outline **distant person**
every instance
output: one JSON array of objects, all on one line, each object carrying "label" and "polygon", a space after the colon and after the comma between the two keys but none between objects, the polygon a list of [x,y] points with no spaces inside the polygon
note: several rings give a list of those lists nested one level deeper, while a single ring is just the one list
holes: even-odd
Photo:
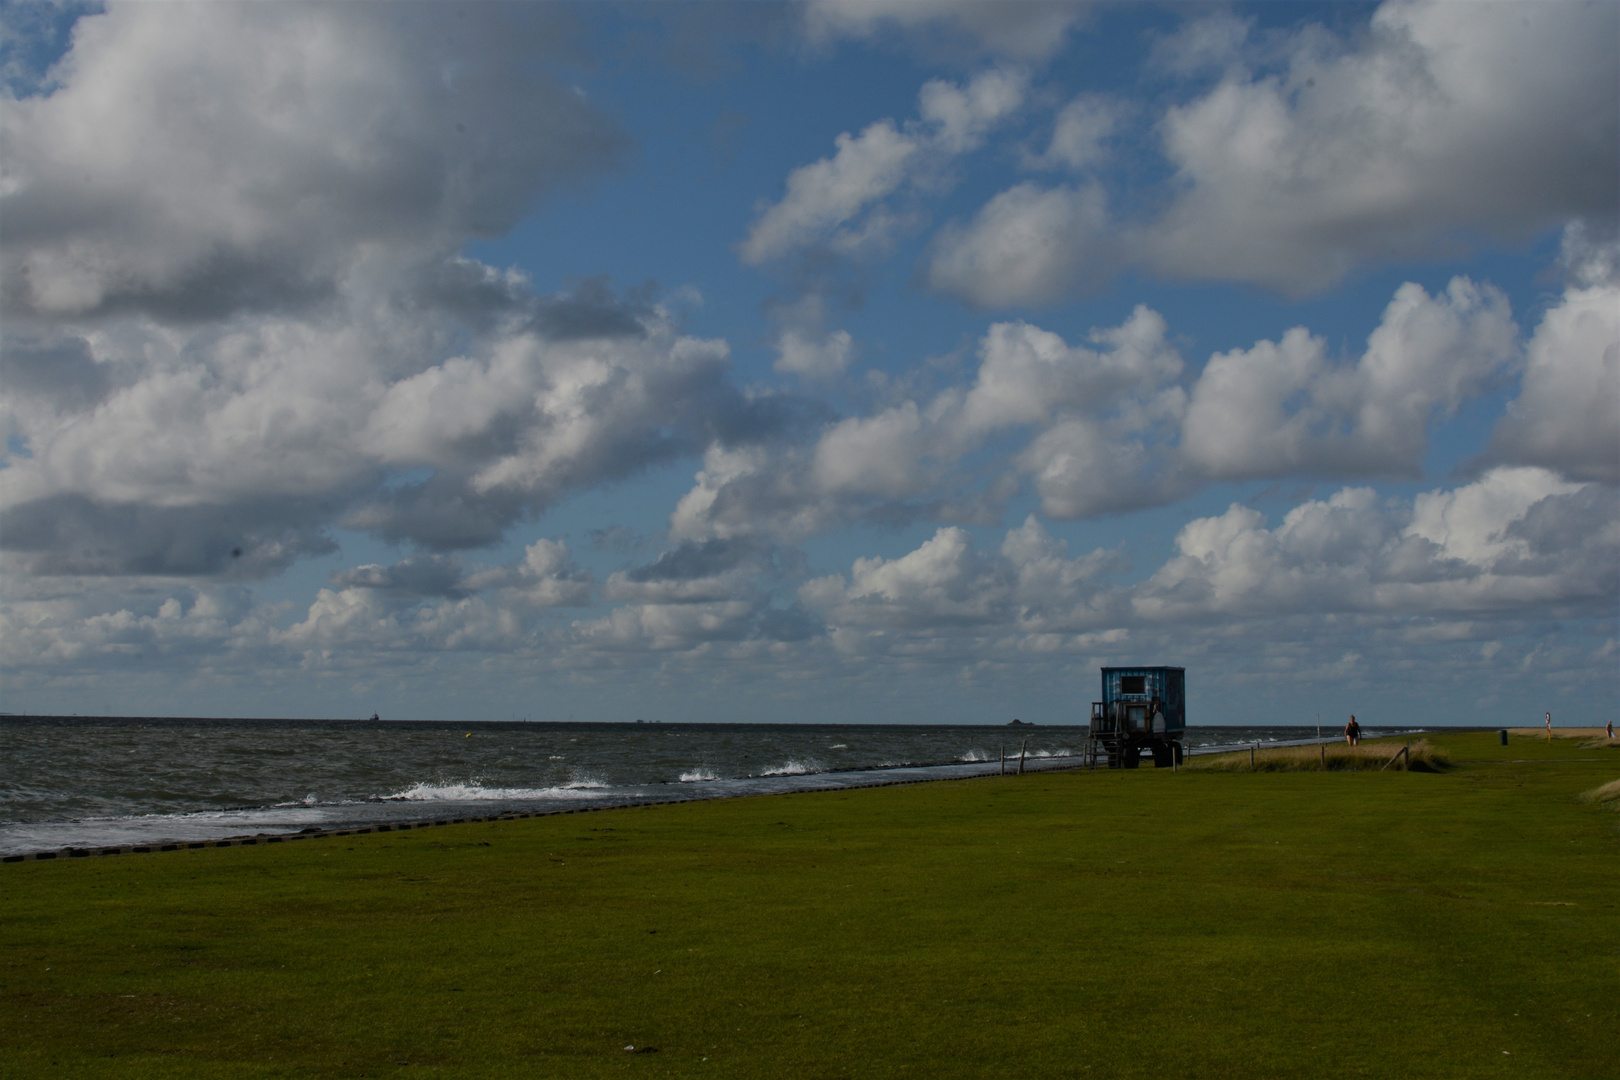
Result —
[{"label": "distant person", "polygon": [[1614,738],[1614,726],[1612,718],[1606,725],[1606,734],[1608,739],[1611,740]]},{"label": "distant person", "polygon": [[1361,728],[1354,715],[1352,714],[1344,730],[1344,734],[1348,745],[1353,747],[1359,745],[1359,741],[1361,736]]},{"label": "distant person", "polygon": [[1551,716],[1550,711],[1545,714],[1545,720],[1546,736],[1549,740],[1553,737],[1551,727]]}]

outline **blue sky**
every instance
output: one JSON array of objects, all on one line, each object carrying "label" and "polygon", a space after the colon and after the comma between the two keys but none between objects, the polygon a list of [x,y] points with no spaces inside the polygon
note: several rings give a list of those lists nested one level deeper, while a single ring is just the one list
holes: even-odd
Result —
[{"label": "blue sky", "polygon": [[6,712],[492,718],[1079,723],[1104,663],[1187,666],[1194,723],[1288,723],[1355,713],[1376,723],[1510,723],[1611,714],[1620,703],[1620,246],[1620,10],[1611,4],[1109,4],[822,0],[795,4],[5,5],[3,162],[0,586]]}]

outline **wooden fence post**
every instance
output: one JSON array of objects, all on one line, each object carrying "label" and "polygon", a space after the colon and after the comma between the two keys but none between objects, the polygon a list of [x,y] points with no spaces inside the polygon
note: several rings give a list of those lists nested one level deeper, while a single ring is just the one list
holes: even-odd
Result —
[{"label": "wooden fence post", "polygon": [[1378,771],[1382,772],[1386,769],[1398,759],[1405,757],[1404,767],[1409,771],[1410,767],[1410,755],[1409,757],[1410,744],[1408,743],[1399,751],[1390,758]]},{"label": "wooden fence post", "polygon": [[1025,758],[1027,747],[1027,739],[1025,739],[1021,746],[1018,770],[1018,775],[1022,776],[1024,772]]}]

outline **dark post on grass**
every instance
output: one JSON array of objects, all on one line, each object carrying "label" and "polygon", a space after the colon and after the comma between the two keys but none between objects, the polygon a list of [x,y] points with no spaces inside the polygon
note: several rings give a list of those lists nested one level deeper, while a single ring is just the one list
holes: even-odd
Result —
[{"label": "dark post on grass", "polygon": [[1410,768],[1410,744],[1408,743],[1380,767],[1380,772],[1385,770],[1398,759],[1405,758],[1404,767],[1409,770]]},{"label": "dark post on grass", "polygon": [[1500,745],[1504,746],[1508,745],[1508,729],[1500,729],[1499,733]]},{"label": "dark post on grass", "polygon": [[1025,739],[1021,745],[1018,769],[1017,771],[1020,776],[1024,774],[1025,762],[1025,758],[1027,750],[1027,739]]}]

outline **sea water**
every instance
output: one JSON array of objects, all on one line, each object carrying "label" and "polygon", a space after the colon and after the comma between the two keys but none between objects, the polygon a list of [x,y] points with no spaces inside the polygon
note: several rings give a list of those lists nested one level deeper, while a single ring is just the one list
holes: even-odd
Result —
[{"label": "sea water", "polygon": [[[1000,771],[1003,752],[1015,763],[1022,751],[1027,771],[1076,766],[1085,746],[1085,726],[983,726],[441,722],[43,718],[0,717],[0,855],[65,848],[194,841],[440,818],[811,790],[978,775]],[[1285,727],[1192,729],[1187,742],[1194,753],[1236,746],[1311,742],[1314,728]]]}]

